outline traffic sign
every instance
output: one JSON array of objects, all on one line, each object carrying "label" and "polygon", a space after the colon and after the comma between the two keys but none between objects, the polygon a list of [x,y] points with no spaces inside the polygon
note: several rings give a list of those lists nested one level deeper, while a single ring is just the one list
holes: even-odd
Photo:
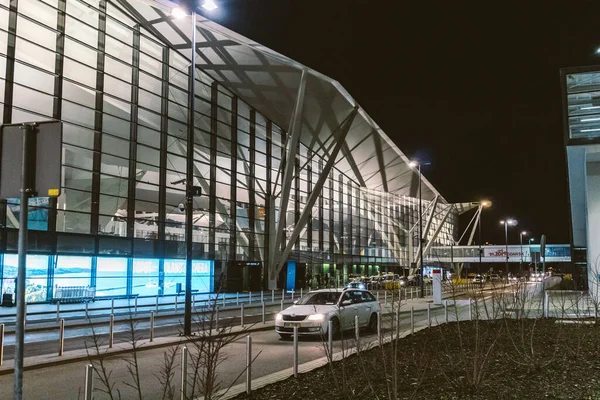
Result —
[{"label": "traffic sign", "polygon": [[[38,122],[11,124],[5,124],[0,127],[0,199],[13,198],[19,198],[23,187],[31,190],[28,197],[56,197],[60,196],[61,180],[62,146],[62,124],[59,120]],[[29,182],[22,182],[23,138],[25,132],[23,128],[27,125],[31,127],[31,138],[29,147],[26,151],[30,172]]]}]

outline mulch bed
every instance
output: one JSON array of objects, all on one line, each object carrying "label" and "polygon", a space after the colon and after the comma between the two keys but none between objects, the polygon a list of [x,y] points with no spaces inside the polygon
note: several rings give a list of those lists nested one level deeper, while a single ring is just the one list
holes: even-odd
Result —
[{"label": "mulch bed", "polygon": [[[299,376],[254,391],[251,396],[241,395],[234,399],[370,399],[541,399],[600,399],[600,326],[581,324],[557,324],[554,319],[540,320],[504,320],[451,323],[424,330],[396,342],[397,348],[392,344],[362,352],[346,359]],[[394,394],[394,380],[396,388],[397,398]],[[396,361],[394,370],[394,352]]]}]

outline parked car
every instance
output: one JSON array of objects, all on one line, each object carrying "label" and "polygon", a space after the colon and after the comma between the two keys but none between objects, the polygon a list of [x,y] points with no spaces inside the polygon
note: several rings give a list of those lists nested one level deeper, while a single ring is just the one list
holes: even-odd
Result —
[{"label": "parked car", "polygon": [[489,276],[489,280],[493,282],[501,281],[503,279],[497,274],[490,274]]},{"label": "parked car", "polygon": [[473,279],[472,283],[477,284],[485,284],[485,279],[483,275],[479,274],[473,278]]},{"label": "parked car", "polygon": [[350,289],[321,289],[309,293],[289,307],[277,314],[275,324],[275,330],[282,339],[288,339],[292,336],[294,326],[298,326],[298,335],[316,335],[328,333],[328,322],[332,320],[332,331],[335,337],[343,330],[354,328],[355,315],[359,317],[359,327],[366,327],[372,331],[377,331],[377,314],[380,310],[380,305],[372,293],[366,290]]}]

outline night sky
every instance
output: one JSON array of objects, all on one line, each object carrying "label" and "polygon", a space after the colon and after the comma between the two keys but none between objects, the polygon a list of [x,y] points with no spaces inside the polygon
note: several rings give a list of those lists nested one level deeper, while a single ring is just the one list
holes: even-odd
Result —
[{"label": "night sky", "polygon": [[600,43],[600,5],[593,1],[520,1],[516,2],[446,1],[258,0],[215,0],[220,6],[218,12],[210,16],[214,21],[327,75],[340,82],[408,157],[433,162],[422,172],[449,202],[491,200],[494,204],[483,215],[483,242],[504,243],[504,231],[498,220],[506,216],[518,219],[518,227],[509,230],[509,243],[519,243],[518,231],[532,231],[537,243],[543,232],[551,243],[569,243],[569,207],[559,71],[561,67],[600,64],[600,57],[594,54]]}]

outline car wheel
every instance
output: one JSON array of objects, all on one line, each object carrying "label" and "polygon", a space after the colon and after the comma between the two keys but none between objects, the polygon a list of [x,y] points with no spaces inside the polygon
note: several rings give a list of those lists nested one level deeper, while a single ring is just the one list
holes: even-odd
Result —
[{"label": "car wheel", "polygon": [[334,317],[334,318],[331,319],[332,323],[332,337],[334,338],[338,338],[340,335],[340,324],[339,319]]},{"label": "car wheel", "polygon": [[373,313],[370,318],[368,326],[369,331],[374,333],[377,332],[378,319],[376,313]]},{"label": "car wheel", "polygon": [[279,333],[280,339],[283,340],[290,340],[292,335],[288,334],[285,334]]}]

